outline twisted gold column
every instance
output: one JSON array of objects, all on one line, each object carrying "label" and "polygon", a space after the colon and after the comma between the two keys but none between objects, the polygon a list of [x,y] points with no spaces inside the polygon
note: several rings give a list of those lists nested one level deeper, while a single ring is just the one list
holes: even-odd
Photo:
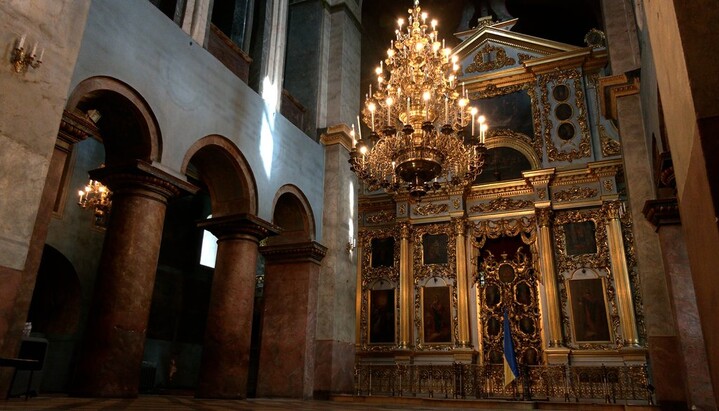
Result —
[{"label": "twisted gold column", "polygon": [[558,291],[554,261],[554,255],[550,232],[550,223],[552,215],[552,210],[548,207],[535,209],[538,227],[538,234],[537,238],[540,258],[539,265],[541,276],[545,286],[545,290],[547,298],[548,336],[548,347],[553,348],[562,347],[561,311],[559,305]]},{"label": "twisted gold column", "polygon": [[607,237],[610,255],[610,261],[614,279],[622,332],[624,343],[630,346],[638,346],[638,334],[637,330],[632,296],[631,292],[628,268],[624,248],[623,239],[619,217],[620,201],[605,202],[603,207],[607,217]]},{"label": "twisted gold column", "polygon": [[458,340],[458,347],[466,348],[470,346],[469,320],[468,293],[466,243],[465,236],[466,230],[465,219],[461,218],[454,219],[456,235],[456,270],[458,302],[457,314],[459,342]]},{"label": "twisted gold column", "polygon": [[401,242],[400,243],[400,335],[399,348],[409,348],[411,344],[411,326],[412,296],[412,288],[411,255],[409,243],[410,229],[410,224],[405,222],[401,224],[400,231]]}]

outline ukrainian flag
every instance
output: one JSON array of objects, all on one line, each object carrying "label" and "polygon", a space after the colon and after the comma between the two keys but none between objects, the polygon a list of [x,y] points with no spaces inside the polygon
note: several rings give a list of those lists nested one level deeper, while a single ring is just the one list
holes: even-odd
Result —
[{"label": "ukrainian flag", "polygon": [[503,345],[504,353],[504,378],[505,386],[509,384],[519,376],[519,372],[513,345],[509,322],[508,313],[505,309],[504,314],[504,341]]}]

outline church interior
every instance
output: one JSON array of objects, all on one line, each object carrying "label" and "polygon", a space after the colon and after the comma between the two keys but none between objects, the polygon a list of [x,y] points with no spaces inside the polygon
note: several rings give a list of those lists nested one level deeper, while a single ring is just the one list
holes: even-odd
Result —
[{"label": "church interior", "polygon": [[666,409],[716,410],[719,391],[719,280],[719,163],[709,159],[719,153],[719,78],[716,74],[719,6],[715,1],[615,0],[100,0],[0,1],[0,35],[4,68],[0,69],[0,391],[5,399],[50,394],[74,398],[129,398],[176,395],[241,402],[247,399],[366,401],[370,398],[545,402],[579,407],[591,403]]}]

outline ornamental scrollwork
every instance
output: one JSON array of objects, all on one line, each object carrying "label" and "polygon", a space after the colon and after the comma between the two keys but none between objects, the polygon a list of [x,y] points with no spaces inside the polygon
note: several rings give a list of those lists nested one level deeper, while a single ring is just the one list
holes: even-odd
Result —
[{"label": "ornamental scrollwork", "polygon": [[471,207],[469,211],[472,213],[497,212],[498,211],[508,211],[531,207],[535,204],[531,201],[527,200],[517,200],[507,197],[499,197],[487,203],[479,204]]},{"label": "ornamental scrollwork", "polygon": [[516,65],[516,61],[514,58],[507,56],[506,50],[504,48],[491,45],[489,44],[480,49],[474,57],[473,61],[465,70],[466,73],[471,73],[475,72],[480,73],[499,69],[508,66]]},{"label": "ornamental scrollwork", "polygon": [[481,315],[480,328],[482,335],[482,347],[484,358],[496,363],[503,351],[503,334],[500,330],[504,311],[508,313],[509,322],[515,344],[515,350],[522,359],[522,363],[538,364],[542,363],[541,325],[539,309],[539,301],[538,282],[535,269],[533,269],[530,259],[523,251],[521,246],[510,260],[507,253],[496,258],[489,250],[484,251],[481,266],[483,278],[480,294]]},{"label": "ornamental scrollwork", "polygon": [[553,197],[555,201],[560,202],[571,201],[581,199],[588,199],[597,196],[598,192],[597,190],[589,187],[583,187],[575,186],[569,189],[555,192]]},{"label": "ornamental scrollwork", "polygon": [[[362,280],[362,289],[364,290],[373,283],[379,280],[384,280],[394,282],[399,282],[400,246],[400,235],[398,226],[389,228],[370,230],[361,230],[359,233],[359,243],[362,248],[361,262]],[[393,254],[392,259],[393,263],[391,267],[382,266],[378,267],[372,267],[372,239],[388,238],[389,237],[394,238]]]},{"label": "ornamental scrollwork", "polygon": [[603,157],[607,157],[616,156],[621,154],[621,143],[618,141],[611,138],[608,133],[604,125],[599,125],[599,131],[601,147]]},{"label": "ornamental scrollwork", "polygon": [[478,221],[471,226],[470,234],[472,245],[477,248],[483,248],[487,238],[494,239],[504,236],[512,237],[520,235],[524,244],[530,244],[536,241],[536,219],[533,217],[524,217],[517,219],[507,219]]},{"label": "ornamental scrollwork", "polygon": [[390,222],[395,220],[395,213],[385,210],[378,213],[370,215],[366,217],[366,222],[370,224],[380,224]]},{"label": "ornamental scrollwork", "polygon": [[418,215],[427,216],[434,215],[446,212],[448,208],[448,204],[441,204],[427,203],[425,204],[419,205],[414,208],[414,213]]},{"label": "ornamental scrollwork", "polygon": [[[541,91],[542,111],[544,122],[544,139],[547,150],[547,154],[549,162],[560,161],[564,161],[571,162],[577,159],[590,157],[591,153],[590,133],[587,118],[587,112],[584,100],[584,94],[582,80],[582,76],[579,70],[574,69],[570,70],[558,70],[554,72],[540,77],[538,81]],[[577,145],[573,141],[577,138],[573,138],[562,145],[563,147],[557,147],[553,140],[552,135],[554,125],[550,117],[551,108],[548,97],[549,92],[548,87],[548,83],[554,83],[555,85],[568,83],[573,81],[573,86],[575,93],[575,102],[578,113],[575,119],[579,125],[581,136]],[[565,150],[564,146],[574,146],[569,150]]]},{"label": "ornamental scrollwork", "polygon": [[[596,268],[601,269],[609,267],[610,264],[606,225],[606,217],[604,213],[601,209],[591,209],[587,210],[580,210],[558,211],[555,214],[553,229],[555,242],[558,272],[571,272],[577,269],[585,268]],[[567,252],[567,245],[565,229],[565,224],[570,223],[574,223],[589,222],[590,221],[594,223],[594,231],[596,247],[596,253],[587,254],[569,255]]]},{"label": "ornamental scrollwork", "polygon": [[[455,229],[451,224],[446,223],[442,224],[433,224],[414,226],[413,235],[414,252],[413,253],[414,274],[415,286],[420,281],[429,277],[456,278],[456,252]],[[437,235],[442,234],[447,235],[447,264],[425,264],[423,260],[424,256],[424,241],[425,235]]]}]

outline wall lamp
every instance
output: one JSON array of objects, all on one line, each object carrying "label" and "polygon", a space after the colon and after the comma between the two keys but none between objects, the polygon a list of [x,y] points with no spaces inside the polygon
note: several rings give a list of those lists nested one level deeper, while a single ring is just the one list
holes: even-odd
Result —
[{"label": "wall lamp", "polygon": [[26,38],[24,33],[17,42],[12,54],[11,61],[12,64],[16,73],[23,73],[27,72],[29,67],[35,69],[39,67],[42,61],[45,49],[43,48],[38,58],[37,54],[38,42],[36,41],[30,53],[26,52],[24,47]]}]

